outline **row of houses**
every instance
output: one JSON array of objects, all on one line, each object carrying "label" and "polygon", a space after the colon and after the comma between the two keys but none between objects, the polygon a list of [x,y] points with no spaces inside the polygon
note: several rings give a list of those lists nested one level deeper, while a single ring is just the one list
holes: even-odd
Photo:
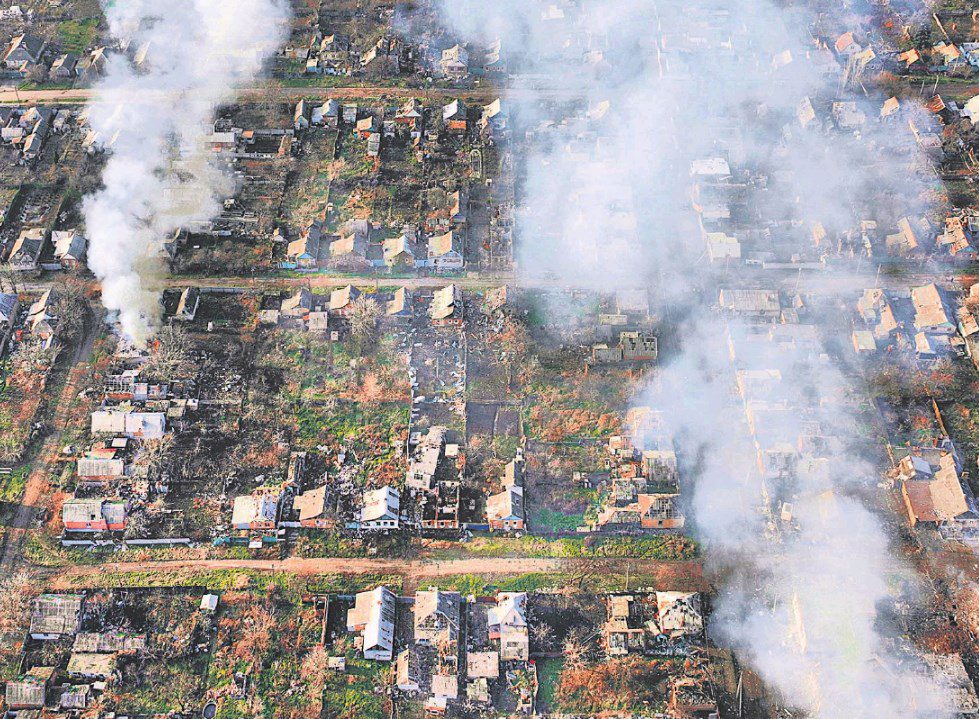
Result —
[{"label": "row of houses", "polygon": [[683,528],[685,521],[680,505],[679,469],[672,439],[665,430],[662,414],[646,406],[631,409],[628,424],[631,428],[630,434],[610,437],[607,446],[608,457],[606,464],[610,471],[608,485],[599,489],[602,504],[587,529],[594,532],[612,532],[675,531]]},{"label": "row of houses", "polygon": [[63,544],[91,542],[105,535],[118,539],[127,533],[133,516],[143,512],[153,496],[163,496],[169,492],[169,478],[153,460],[155,447],[173,433],[182,430],[199,406],[196,384],[190,380],[161,380],[145,376],[141,358],[124,361],[104,374],[99,405],[90,412],[87,443],[81,447],[70,445],[63,448],[63,455],[74,462],[74,495],[66,500],[61,507],[61,517],[64,529]]},{"label": "row of houses", "polygon": [[956,302],[954,297],[933,282],[904,291],[888,290],[878,288],[866,289],[856,303],[856,311],[860,324],[852,333],[851,340],[855,351],[862,354],[904,351],[924,361],[939,359],[954,353],[963,353],[967,338],[977,332],[970,332],[971,327],[963,323],[960,333],[959,318],[952,309]]},{"label": "row of houses", "polygon": [[42,270],[52,271],[61,270],[74,270],[84,265],[87,252],[87,240],[76,230],[64,230],[50,232],[40,226],[22,230],[6,252],[6,266],[17,272],[30,272]]},{"label": "row of houses", "polygon": [[394,686],[405,695],[423,697],[426,711],[440,714],[465,701],[488,707],[498,691],[515,691],[518,709],[529,711],[533,705],[536,688],[530,693],[514,686],[513,673],[531,669],[528,594],[520,592],[502,592],[491,598],[464,597],[458,592],[430,589],[417,592],[413,598],[399,598],[385,586],[357,594],[346,615],[346,630],[355,636],[355,645],[366,659],[394,664]]},{"label": "row of houses", "polygon": [[[90,595],[78,593],[51,593],[39,595],[33,600],[20,672],[5,683],[5,708],[21,717],[54,716],[74,716],[92,709],[97,698],[114,686],[126,682],[132,675],[129,666],[146,660],[151,638],[145,630],[146,621],[142,617],[131,620],[118,611],[127,608],[125,599],[114,601],[114,611],[106,612],[106,605]],[[201,598],[200,610],[207,618],[217,610],[218,595],[206,594]]]},{"label": "row of houses", "polygon": [[[465,231],[463,222],[441,234],[420,234],[416,228],[407,226],[396,236],[381,240],[375,240],[377,231],[368,220],[352,220],[345,224],[338,234],[326,234],[323,220],[316,220],[301,232],[299,237],[286,245],[285,260],[280,266],[287,268],[309,270],[339,266],[385,267],[395,271],[420,268],[438,271],[457,271],[463,269],[465,262]],[[457,208],[467,201],[460,193],[456,193]],[[461,208],[454,213],[455,218],[463,215]]]},{"label": "row of houses", "polygon": [[[419,299],[404,286],[388,293],[367,293],[354,286],[345,286],[331,291],[328,296],[318,295],[307,288],[303,288],[283,298],[275,297],[269,307],[259,310],[259,321],[263,324],[319,332],[330,332],[334,339],[338,339],[351,315],[356,309],[358,301],[363,298],[377,302],[384,318],[394,321],[408,321],[416,315],[415,306]],[[461,292],[455,284],[434,291],[428,305],[428,315],[433,326],[461,326],[465,309]]]}]

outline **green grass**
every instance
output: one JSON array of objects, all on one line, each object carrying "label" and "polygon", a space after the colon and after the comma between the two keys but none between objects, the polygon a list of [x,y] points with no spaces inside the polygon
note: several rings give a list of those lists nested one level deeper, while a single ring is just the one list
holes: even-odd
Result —
[{"label": "green grass", "polygon": [[7,502],[14,503],[18,502],[25,491],[28,473],[26,466],[15,470],[9,475],[0,475],[0,502]]},{"label": "green grass", "polygon": [[347,652],[347,670],[345,674],[334,674],[328,679],[324,696],[323,716],[334,717],[357,717],[357,719],[381,719],[385,716],[383,695],[376,693],[375,689],[386,684],[387,665],[359,658],[354,650]]},{"label": "green grass", "polygon": [[73,20],[62,21],[58,26],[57,31],[60,43],[64,51],[81,55],[94,43],[100,21],[96,18],[87,18],[81,21]]},{"label": "green grass", "polygon": [[[494,595],[498,592],[524,592],[553,591],[573,587],[582,592],[604,593],[622,591],[625,586],[625,577],[622,572],[610,571],[583,573],[556,571],[519,574],[497,575],[481,575],[465,574],[426,578],[425,585],[451,591],[457,591],[464,595],[486,596]],[[630,574],[630,587],[656,587],[658,580],[656,576],[639,572]]]},{"label": "green grass", "polygon": [[555,696],[560,675],[564,668],[565,661],[563,657],[538,659],[536,663],[538,675],[539,690],[538,699],[548,709],[552,711],[556,709]]},{"label": "green grass", "polygon": [[545,508],[541,508],[533,519],[532,524],[535,529],[542,529],[548,532],[558,533],[575,531],[580,526],[584,523],[584,513],[576,514],[567,514]]},{"label": "green grass", "polygon": [[395,590],[400,588],[402,581],[400,576],[369,574],[347,575],[335,574],[300,576],[279,572],[266,572],[242,569],[194,570],[185,571],[151,570],[128,572],[103,571],[97,574],[72,576],[67,579],[73,587],[94,589],[197,586],[216,591],[225,591],[235,589],[254,589],[265,591],[272,587],[295,593],[309,592],[322,593],[355,592],[385,584]]},{"label": "green grass", "polygon": [[518,538],[487,536],[478,537],[465,544],[445,550],[432,552],[431,556],[443,559],[466,557],[576,558],[641,559],[656,561],[689,561],[699,556],[696,541],[681,535],[665,534],[634,537],[610,537],[602,538],[568,537],[556,539],[528,535]]}]

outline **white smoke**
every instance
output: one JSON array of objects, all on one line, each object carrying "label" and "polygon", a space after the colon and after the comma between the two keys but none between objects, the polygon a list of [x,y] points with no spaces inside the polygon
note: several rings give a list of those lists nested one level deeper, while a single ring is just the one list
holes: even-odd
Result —
[{"label": "white smoke", "polygon": [[117,314],[122,331],[135,344],[143,344],[152,333],[160,312],[157,295],[146,285],[160,265],[164,241],[177,230],[213,219],[234,187],[229,173],[215,162],[204,142],[218,106],[233,99],[236,88],[253,80],[287,33],[288,5],[282,0],[128,0],[105,3],[105,12],[113,36],[127,45],[127,52],[111,55],[105,76],[95,85],[96,95],[88,109],[89,122],[101,145],[110,152],[103,175],[104,187],[84,200],[83,207],[90,243],[89,266],[102,283],[104,306]]},{"label": "white smoke", "polygon": [[[521,204],[515,244],[520,270],[527,274],[555,273],[570,286],[605,290],[644,283],[670,314],[683,346],[636,401],[662,411],[687,467],[685,493],[709,560],[723,581],[711,627],[791,705],[815,719],[948,717],[935,684],[886,626],[887,607],[910,572],[890,553],[887,536],[864,495],[875,488],[876,469],[864,459],[860,426],[850,410],[859,394],[852,381],[825,357],[821,336],[834,331],[818,312],[829,306],[836,315],[861,268],[859,243],[834,258],[841,279],[831,269],[818,279],[794,274],[782,297],[812,293],[824,307],[814,309],[815,337],[792,336],[794,325],[770,328],[723,313],[718,306],[719,287],[771,286],[777,280],[746,271],[742,263],[711,265],[689,197],[691,185],[721,185],[731,199],[733,222],[782,262],[822,261],[810,233],[813,222],[839,232],[873,219],[886,228],[898,215],[924,212],[929,181],[903,122],[888,125],[878,119],[883,98],[852,98],[868,120],[858,132],[838,132],[829,118],[840,91],[840,67],[831,51],[808,34],[813,18],[763,0],[582,0],[574,2],[443,0],[443,15],[472,43],[500,40],[518,74],[508,103],[519,120],[516,136]],[[723,157],[735,175],[728,180],[691,177],[691,162]],[[735,380],[739,370],[768,370],[780,379],[741,397]],[[793,467],[784,473],[760,470],[759,459],[778,461],[781,453]],[[798,110],[808,99],[817,106],[812,120]]]}]

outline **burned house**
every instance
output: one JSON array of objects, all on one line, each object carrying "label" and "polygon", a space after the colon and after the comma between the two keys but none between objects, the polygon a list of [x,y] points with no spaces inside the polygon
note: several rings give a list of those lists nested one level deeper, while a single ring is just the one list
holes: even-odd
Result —
[{"label": "burned house", "polygon": [[642,363],[655,361],[658,356],[658,344],[657,337],[638,332],[620,332],[618,345],[610,346],[604,342],[592,345],[591,364],[616,364],[626,362]]},{"label": "burned house", "polygon": [[42,709],[46,704],[47,696],[55,671],[55,667],[35,667],[26,673],[7,682],[5,692],[6,705],[8,709],[18,712],[26,710]]},{"label": "burned house", "polygon": [[62,520],[66,532],[116,532],[125,530],[128,517],[128,506],[126,501],[101,498],[75,498],[65,502],[62,507]]},{"label": "burned house", "polygon": [[276,529],[278,524],[283,493],[280,487],[264,487],[257,489],[250,494],[236,497],[233,504],[231,523],[234,529],[244,531],[272,531]]},{"label": "burned house", "polygon": [[979,530],[979,506],[968,484],[961,477],[953,453],[943,452],[935,459],[912,455],[904,459],[899,467],[904,473],[901,483],[901,495],[912,527],[921,526],[936,528],[943,536],[953,538],[975,536]]},{"label": "burned house", "polygon": [[409,465],[406,475],[406,484],[411,493],[413,504],[409,511],[423,530],[454,530],[460,528],[460,485],[457,462],[458,446],[447,442],[448,429],[441,426],[433,426],[425,436],[412,438],[413,450],[409,459]]},{"label": "burned house", "polygon": [[32,639],[39,640],[57,640],[63,637],[75,635],[80,630],[83,612],[84,596],[79,594],[42,594],[34,600],[31,616],[29,634]]},{"label": "burned house", "polygon": [[429,313],[434,327],[461,327],[464,320],[464,307],[461,290],[455,285],[450,285],[444,288],[436,290],[429,308]]}]

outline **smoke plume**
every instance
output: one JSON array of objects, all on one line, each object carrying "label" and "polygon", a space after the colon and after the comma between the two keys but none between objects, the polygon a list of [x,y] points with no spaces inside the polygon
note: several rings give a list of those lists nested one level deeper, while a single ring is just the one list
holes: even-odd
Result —
[{"label": "smoke plume", "polygon": [[96,95],[88,109],[88,121],[100,144],[110,153],[103,174],[103,187],[82,203],[90,242],[89,266],[102,283],[104,306],[117,314],[123,335],[140,346],[151,335],[160,315],[158,297],[147,285],[160,265],[166,239],[179,230],[209,221],[221,211],[221,200],[233,192],[234,186],[227,168],[217,163],[206,144],[217,107],[233,99],[235,88],[256,78],[266,58],[277,49],[287,30],[287,4],[282,0],[131,0],[105,3],[105,12],[112,34],[124,50],[110,55],[104,76],[95,84]]},{"label": "smoke plume", "polygon": [[[816,40],[817,17],[762,0],[584,0],[572,2],[445,0],[442,11],[459,34],[478,45],[500,40],[515,73],[509,108],[518,120],[514,143],[520,159],[517,260],[524,277],[554,272],[571,287],[605,290],[645,285],[675,326],[682,346],[635,401],[662,414],[686,471],[680,475],[697,533],[722,584],[710,630],[759,673],[787,705],[818,719],[947,717],[936,683],[887,623],[887,609],[917,579],[894,556],[868,494],[876,489],[876,470],[855,407],[861,388],[828,354],[848,292],[874,283],[860,275],[868,264],[860,227],[890,227],[901,216],[925,212],[934,178],[907,129],[909,120],[927,129],[929,120],[907,102],[893,118],[880,111],[884,99],[847,92],[863,68]],[[747,254],[718,260],[711,226],[724,216]],[[737,308],[736,291],[772,289],[774,306],[759,314]],[[861,19],[836,18],[838,27]]]}]

